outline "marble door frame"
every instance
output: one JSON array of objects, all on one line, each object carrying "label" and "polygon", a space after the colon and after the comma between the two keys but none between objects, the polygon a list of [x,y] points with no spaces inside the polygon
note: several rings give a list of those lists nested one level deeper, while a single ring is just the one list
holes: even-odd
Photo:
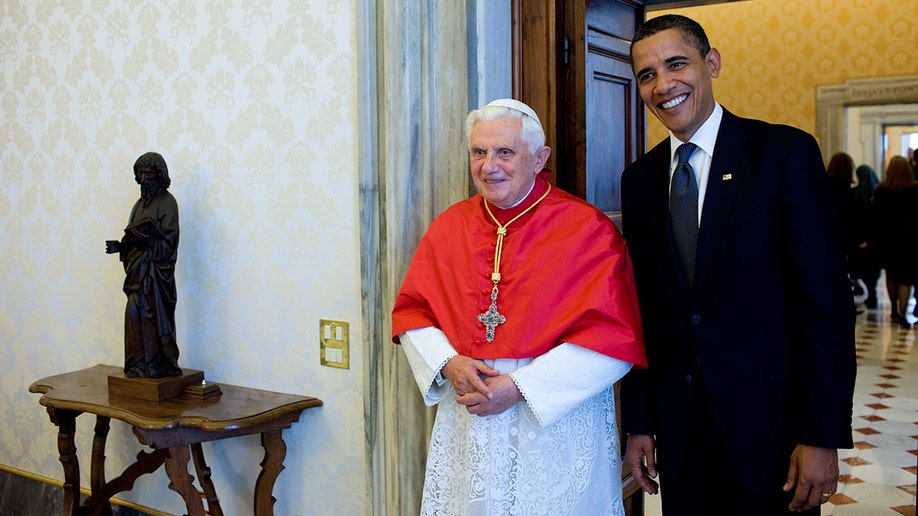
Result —
[{"label": "marble door frame", "polygon": [[[846,108],[850,106],[874,106],[890,104],[905,104],[918,102],[918,75],[909,76],[881,77],[848,80],[841,84],[816,86],[816,130],[826,164],[833,153],[846,150],[847,138],[847,129]],[[872,148],[866,148],[867,154],[865,161],[881,167],[876,170],[882,170],[881,160],[876,157]]]},{"label": "marble door frame", "polygon": [[469,195],[464,119],[468,109],[467,18],[465,2],[440,2],[436,0],[358,0],[359,117],[359,205],[363,330],[364,396],[367,473],[366,492],[370,515],[418,513],[433,410],[425,407],[403,353],[390,339],[392,302],[419,239],[432,219],[449,205]]}]

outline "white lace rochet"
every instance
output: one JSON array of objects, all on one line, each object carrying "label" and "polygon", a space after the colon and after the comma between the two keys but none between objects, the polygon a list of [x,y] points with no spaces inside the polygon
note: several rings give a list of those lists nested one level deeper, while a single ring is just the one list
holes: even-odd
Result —
[{"label": "white lace rochet", "polygon": [[421,515],[622,515],[621,465],[615,417],[613,384],[631,368],[629,364],[572,344],[564,344],[535,359],[486,361],[494,368],[511,375],[526,399],[501,414],[483,417],[471,415],[455,401],[455,393],[448,381],[439,375],[440,368],[456,353],[439,329],[423,328],[402,334],[401,341],[427,405],[439,404],[430,444]]}]

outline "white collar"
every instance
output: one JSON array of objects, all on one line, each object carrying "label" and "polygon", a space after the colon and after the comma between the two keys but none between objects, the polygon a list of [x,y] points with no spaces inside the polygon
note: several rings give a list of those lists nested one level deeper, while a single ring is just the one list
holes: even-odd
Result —
[{"label": "white collar", "polygon": [[[721,105],[715,101],[715,105],[711,114],[708,118],[691,137],[689,141],[695,144],[709,156],[713,157],[713,153],[719,128],[723,115],[723,109]],[[676,150],[683,142],[674,136],[671,130],[669,134],[670,140],[671,161],[675,160],[675,154]]]}]

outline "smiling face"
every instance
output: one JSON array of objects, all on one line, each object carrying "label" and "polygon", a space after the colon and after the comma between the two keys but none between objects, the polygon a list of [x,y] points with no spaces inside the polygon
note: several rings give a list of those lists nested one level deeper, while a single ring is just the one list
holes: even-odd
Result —
[{"label": "smiling face", "polygon": [[471,175],[478,192],[489,202],[502,208],[511,206],[522,200],[532,188],[538,174],[543,168],[550,154],[550,148],[545,145],[532,154],[529,145],[521,138],[522,122],[518,117],[500,117],[490,121],[480,120],[475,123],[470,133],[469,142]]},{"label": "smiling face", "polygon": [[720,68],[720,56],[717,50],[712,48],[704,57],[697,48],[688,44],[679,29],[670,28],[635,42],[632,47],[632,65],[642,99],[650,111],[681,141],[687,141],[712,113],[715,105],[713,93],[712,79],[718,77]]}]

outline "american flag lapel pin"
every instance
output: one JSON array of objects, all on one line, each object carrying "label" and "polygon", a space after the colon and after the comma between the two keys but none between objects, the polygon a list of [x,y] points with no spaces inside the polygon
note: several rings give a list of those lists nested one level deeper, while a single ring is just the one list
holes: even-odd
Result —
[{"label": "american flag lapel pin", "polygon": [[732,179],[732,174],[730,173],[726,174],[725,173],[722,177],[722,181],[728,181]]}]

